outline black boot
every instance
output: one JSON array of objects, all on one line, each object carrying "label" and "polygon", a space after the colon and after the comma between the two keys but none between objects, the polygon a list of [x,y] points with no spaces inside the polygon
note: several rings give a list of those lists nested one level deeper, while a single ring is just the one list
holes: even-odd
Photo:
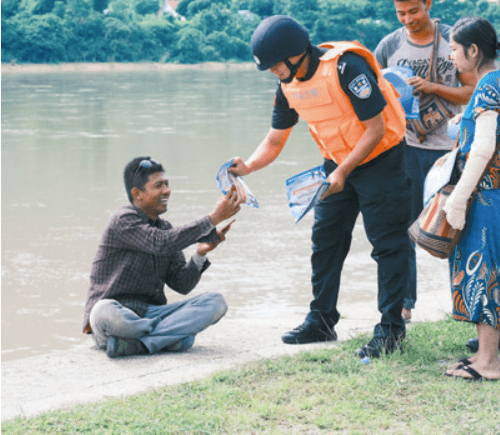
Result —
[{"label": "black boot", "polygon": [[405,332],[396,336],[380,337],[373,337],[371,341],[367,344],[363,346],[355,351],[355,355],[362,359],[366,357],[379,358],[384,351],[386,354],[394,352],[397,348],[401,350],[402,342],[405,336]]},{"label": "black boot", "polygon": [[286,333],[281,337],[283,342],[287,344],[302,344],[314,342],[320,342],[333,341],[337,339],[337,335],[333,327],[329,327],[324,324],[319,324],[306,321],[303,324]]}]

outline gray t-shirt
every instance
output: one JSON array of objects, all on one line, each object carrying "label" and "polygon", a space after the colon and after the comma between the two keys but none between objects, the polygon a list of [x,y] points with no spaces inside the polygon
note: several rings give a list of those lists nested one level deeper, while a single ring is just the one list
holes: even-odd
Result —
[{"label": "gray t-shirt", "polygon": [[[412,43],[407,38],[406,29],[403,27],[384,37],[375,50],[374,54],[383,68],[398,66],[404,66],[412,68],[417,76],[427,78],[429,70],[430,59],[433,48],[433,43],[423,46],[419,46]],[[457,70],[450,59],[451,51],[449,43],[451,26],[440,24],[441,37],[437,59],[437,71],[438,83],[451,87],[460,87]],[[447,135],[447,122],[432,131],[421,143],[417,138],[411,127],[407,126],[406,138],[408,145],[420,148],[438,150],[450,150],[455,142]],[[439,99],[453,114],[461,113],[461,106]]]}]

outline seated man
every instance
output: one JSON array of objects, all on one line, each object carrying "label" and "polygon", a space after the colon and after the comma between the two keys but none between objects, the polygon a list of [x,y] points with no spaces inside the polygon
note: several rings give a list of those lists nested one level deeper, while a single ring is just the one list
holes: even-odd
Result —
[{"label": "seated man", "polygon": [[[242,201],[234,188],[218,201],[211,214],[186,225],[175,228],[167,221],[158,217],[166,211],[171,191],[162,165],[149,157],[137,157],[127,164],[124,171],[125,188],[131,204],[120,209],[113,215],[104,232],[93,263],[90,278],[91,283],[86,302],[84,321],[84,333],[91,333],[96,344],[107,351],[109,357],[155,353],[162,351],[183,351],[192,347],[196,334],[216,322],[226,314],[227,306],[221,294],[209,293],[168,305],[164,290],[164,284],[185,296],[197,285],[203,272],[211,265],[205,255],[224,241],[230,224],[220,231],[214,227],[239,212]],[[191,259],[187,262],[182,250],[197,242],[197,249]]]}]

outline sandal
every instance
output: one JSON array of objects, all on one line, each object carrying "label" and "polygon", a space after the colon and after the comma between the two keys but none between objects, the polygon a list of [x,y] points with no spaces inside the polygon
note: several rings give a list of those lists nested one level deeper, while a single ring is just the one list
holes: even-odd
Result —
[{"label": "sandal", "polygon": [[467,358],[463,358],[461,359],[460,359],[455,363],[449,367],[449,370],[458,370],[465,366],[468,366],[472,364],[473,362]]},{"label": "sandal", "polygon": [[454,370],[461,370],[466,372],[472,376],[470,377],[466,377],[458,375],[454,375],[447,372],[446,371],[446,375],[450,377],[454,377],[456,379],[463,379],[467,381],[497,381],[497,379],[491,379],[485,378],[473,368],[467,365],[464,365]]},{"label": "sandal", "polygon": [[472,364],[472,361],[467,358],[463,358],[458,360],[458,364],[457,368],[459,367],[468,366]]}]

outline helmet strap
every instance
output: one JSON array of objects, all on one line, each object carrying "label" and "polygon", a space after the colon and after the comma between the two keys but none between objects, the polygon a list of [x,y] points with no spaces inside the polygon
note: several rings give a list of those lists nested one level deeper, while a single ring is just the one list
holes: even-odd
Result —
[{"label": "helmet strap", "polygon": [[298,61],[294,64],[291,63],[288,58],[284,59],[284,61],[283,61],[290,71],[290,73],[289,77],[285,79],[281,79],[281,82],[286,83],[290,83],[294,78],[306,57],[309,53],[310,51],[311,45],[309,44],[304,53]]}]

